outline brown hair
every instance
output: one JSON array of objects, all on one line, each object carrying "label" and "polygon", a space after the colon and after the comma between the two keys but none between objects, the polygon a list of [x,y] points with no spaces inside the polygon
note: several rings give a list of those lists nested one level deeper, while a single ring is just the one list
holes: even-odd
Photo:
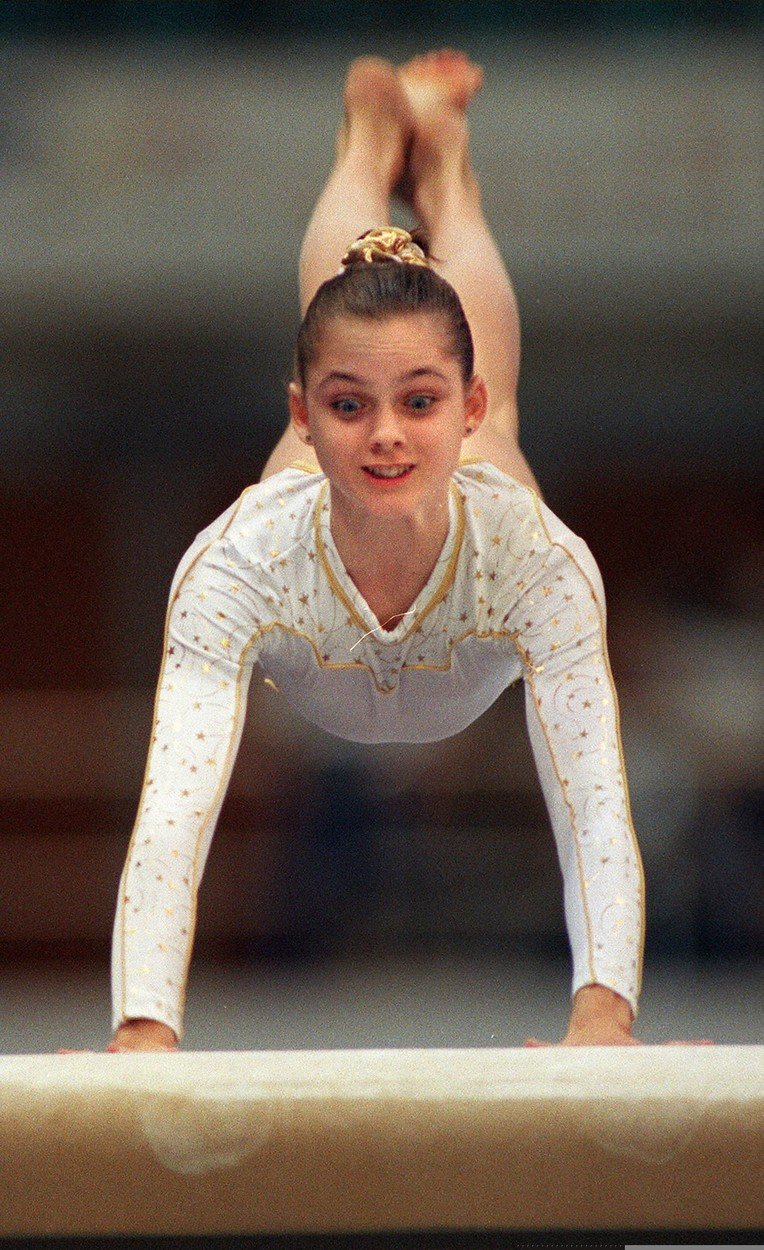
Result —
[{"label": "brown hair", "polygon": [[[308,370],[317,353],[322,327],[328,319],[349,316],[381,321],[393,316],[420,313],[441,316],[449,335],[454,357],[459,360],[464,384],[472,379],[474,368],[474,348],[471,332],[459,298],[453,286],[431,269],[425,260],[404,259],[397,239],[394,247],[357,246],[370,235],[394,234],[394,227],[385,231],[369,232],[348,249],[340,272],[320,285],[306,311],[297,335],[295,355],[295,375],[305,388]],[[422,231],[414,231],[408,238],[426,258],[430,255],[427,240]]]}]

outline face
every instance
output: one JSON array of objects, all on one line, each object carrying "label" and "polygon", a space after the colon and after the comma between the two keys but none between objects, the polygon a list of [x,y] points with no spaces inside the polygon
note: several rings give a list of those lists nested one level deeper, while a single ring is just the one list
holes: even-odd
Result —
[{"label": "face", "polygon": [[323,327],[319,349],[307,375],[305,391],[294,383],[290,389],[290,413],[299,437],[313,444],[320,464],[330,480],[335,501],[352,509],[360,507],[380,516],[414,515],[446,502],[450,476],[458,463],[463,437],[482,422],[486,406],[485,386],[479,377],[466,385],[440,319],[430,314],[414,314],[377,321],[347,317],[332,319]]}]

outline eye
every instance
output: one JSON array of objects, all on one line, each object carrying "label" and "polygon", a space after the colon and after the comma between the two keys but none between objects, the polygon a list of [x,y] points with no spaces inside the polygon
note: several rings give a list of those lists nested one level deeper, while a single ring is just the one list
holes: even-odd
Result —
[{"label": "eye", "polygon": [[360,409],[360,405],[359,401],[351,397],[342,397],[331,402],[331,408],[335,411],[344,416],[354,416]]},{"label": "eye", "polygon": [[434,402],[434,397],[431,395],[418,393],[409,397],[408,402],[409,407],[418,412],[426,411]]}]

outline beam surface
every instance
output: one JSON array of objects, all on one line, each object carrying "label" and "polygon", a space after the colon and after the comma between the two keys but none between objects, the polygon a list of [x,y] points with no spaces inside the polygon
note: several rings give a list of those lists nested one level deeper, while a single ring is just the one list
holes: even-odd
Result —
[{"label": "beam surface", "polygon": [[633,1048],[439,1049],[40,1055],[0,1056],[0,1235],[32,1236],[273,1233],[338,1233],[442,1229],[754,1229],[764,1224],[761,1178],[764,1173],[764,1046],[644,1047]]}]

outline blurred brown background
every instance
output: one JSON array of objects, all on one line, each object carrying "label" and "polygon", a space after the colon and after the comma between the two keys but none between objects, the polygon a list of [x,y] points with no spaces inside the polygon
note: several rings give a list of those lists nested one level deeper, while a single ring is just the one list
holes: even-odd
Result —
[{"label": "blurred brown background", "polygon": [[[733,962],[743,995],[759,976],[762,932],[762,760],[761,91],[754,5],[420,5],[417,17],[393,4],[374,16],[357,4],[299,4],[279,28],[270,4],[28,4],[0,10],[0,503],[2,538],[0,713],[0,949],[12,1019],[3,1049],[37,1049],[23,1025],[25,983],[50,1005],[83,975],[94,977],[91,1032],[108,1028],[107,961],[117,886],[141,786],[170,577],[192,538],[256,478],[283,424],[296,314],[296,262],[302,231],[331,161],[344,70],[350,56],[376,51],[396,61],[441,42],[463,46],[486,67],[486,86],[471,110],[475,160],[484,188],[484,204],[519,294],[524,338],[521,396],[523,443],[551,507],[593,547],[608,591],[611,657],[622,706],[625,753],[648,884],[648,963],[712,976],[720,958]],[[524,730],[521,690],[511,690],[468,732],[434,746],[360,748],[331,739],[298,718],[254,676],[247,731],[202,888],[195,963],[254,977],[334,962],[471,958],[478,969],[534,958],[566,996],[568,976],[559,869]]]}]

